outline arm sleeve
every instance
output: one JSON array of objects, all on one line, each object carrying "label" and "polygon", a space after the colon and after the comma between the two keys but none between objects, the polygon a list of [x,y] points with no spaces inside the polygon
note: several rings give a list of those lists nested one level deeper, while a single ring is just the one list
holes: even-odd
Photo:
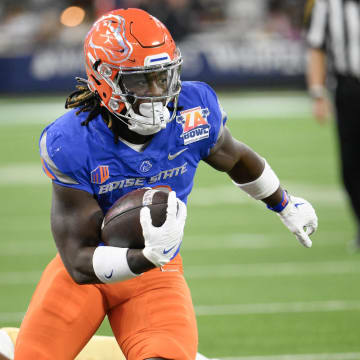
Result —
[{"label": "arm sleeve", "polygon": [[309,26],[307,33],[306,39],[309,46],[313,48],[323,49],[324,50],[326,46],[326,41],[328,26],[328,0],[316,0],[313,8],[311,14]]},{"label": "arm sleeve", "polygon": [[71,146],[71,141],[64,141],[64,137],[61,133],[57,133],[50,130],[45,129],[40,138],[39,143],[40,153],[43,171],[53,182],[59,185],[86,191],[93,194],[93,189],[92,189],[88,173],[84,167],[86,163],[86,159],[83,159],[84,155],[84,151],[80,151],[77,147]]}]

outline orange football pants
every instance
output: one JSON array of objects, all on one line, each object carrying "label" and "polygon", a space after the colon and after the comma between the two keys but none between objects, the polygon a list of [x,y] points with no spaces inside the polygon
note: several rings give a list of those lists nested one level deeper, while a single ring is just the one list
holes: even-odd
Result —
[{"label": "orange football pants", "polygon": [[46,268],[35,291],[20,329],[15,348],[15,360],[73,360],[94,334],[107,314],[116,339],[127,360],[142,360],[153,357],[159,357],[175,360],[195,360],[198,342],[196,320],[189,289],[183,276],[182,261],[179,255],[164,267],[151,270],[133,279],[112,284],[78,285],[71,279],[58,254]]}]

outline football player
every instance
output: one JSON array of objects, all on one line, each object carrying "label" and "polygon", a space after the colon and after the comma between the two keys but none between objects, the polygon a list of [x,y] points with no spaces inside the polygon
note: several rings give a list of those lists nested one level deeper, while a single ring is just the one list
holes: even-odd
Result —
[{"label": "football player", "polygon": [[[118,344],[128,360],[153,360],[158,359],[195,360],[198,338],[195,314],[189,290],[183,275],[182,261],[179,253],[186,217],[186,201],[192,189],[195,172],[201,160],[230,177],[236,186],[257,200],[263,201],[305,247],[311,247],[309,235],[317,229],[317,217],[310,203],[303,199],[290,196],[280,185],[280,181],[265,159],[246,145],[233,138],[226,126],[227,117],[220,105],[214,91],[204,82],[180,82],[182,57],[169,32],[159,20],[139,9],[119,9],[106,14],[95,22],[85,40],[84,51],[87,80],[81,80],[77,90],[68,97],[66,104],[69,111],[44,129],[39,141],[43,170],[52,179],[53,189],[51,219],[52,232],[59,253],[46,268],[38,285],[21,326],[15,349],[15,360],[74,359],[107,316]],[[103,215],[115,201],[125,194],[139,187],[155,187],[160,185],[170,187],[166,222],[160,227],[153,227],[149,208],[143,207],[140,217],[145,243],[143,250],[100,246],[100,234]]]}]

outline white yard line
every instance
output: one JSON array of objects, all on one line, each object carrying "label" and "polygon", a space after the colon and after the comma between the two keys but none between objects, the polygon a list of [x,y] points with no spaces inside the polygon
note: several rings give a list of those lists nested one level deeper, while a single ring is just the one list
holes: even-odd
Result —
[{"label": "white yard line", "polygon": [[360,352],[355,353],[328,353],[306,354],[294,354],[274,355],[266,356],[268,355],[260,356],[250,356],[228,357],[222,357],[221,360],[360,360]]},{"label": "white yard line", "polygon": [[65,97],[63,101],[51,100],[47,99],[42,103],[37,102],[31,103],[26,102],[22,103],[20,101],[15,103],[11,101],[7,102],[3,101],[0,102],[1,111],[0,120],[0,126],[27,125],[45,124],[45,125],[50,123],[67,111],[64,107]]},{"label": "white yard line", "polygon": [[15,285],[13,286],[24,285],[33,284],[38,282],[40,278],[42,271],[20,271],[16,272],[0,272],[0,285]]},{"label": "white yard line", "polygon": [[[285,276],[318,276],[329,275],[360,274],[360,269],[358,262],[340,261],[334,261],[332,262],[276,263],[237,264],[215,265],[207,266],[197,265],[185,267],[185,275],[187,279],[218,279],[246,277],[262,277]],[[36,283],[39,280],[41,273],[40,271],[19,271],[17,272],[0,272],[0,285],[9,285],[30,284]]]},{"label": "white yard line", "polygon": [[[189,197],[189,204],[196,206],[208,206],[222,204],[251,204],[255,206],[262,206],[263,204],[255,201],[233,186],[229,180],[229,185],[223,185],[208,187],[196,187]],[[41,164],[39,160],[39,163],[24,163],[2,166],[0,166],[0,186],[7,186],[27,184],[32,185],[43,185],[50,186],[51,182],[41,170]],[[283,182],[292,193],[301,193],[303,197],[312,199],[313,204],[322,203],[333,206],[337,206],[340,203],[345,201],[345,196],[343,190],[338,186],[333,186],[320,184],[316,185],[312,184],[303,184],[293,183],[289,181],[283,180]]]},{"label": "white yard line", "polygon": [[185,275],[187,279],[226,278],[251,277],[294,276],[309,276],[307,275],[315,276],[333,274],[355,274],[360,273],[360,269],[358,262],[340,261],[335,261],[331,262],[305,262],[301,263],[297,262],[291,263],[267,263],[245,264],[206,265],[201,265],[185,266]]},{"label": "white yard line", "polygon": [[301,93],[288,96],[278,96],[269,92],[260,96],[256,94],[231,95],[226,96],[220,95],[220,102],[229,118],[235,118],[243,120],[250,120],[259,118],[264,120],[274,118],[285,120],[302,119],[305,117],[311,117],[311,103],[306,93],[301,94]]},{"label": "white yard line", "polygon": [[[276,232],[269,234],[237,233],[221,234],[214,234],[206,233],[200,236],[185,236],[181,251],[181,253],[199,251],[213,251],[237,249],[262,249],[285,248],[293,248],[300,246],[292,235],[285,230],[282,232]],[[4,243],[0,253],[0,257],[14,257],[25,256],[48,255],[55,255],[56,251],[51,235],[47,240],[36,242],[30,245],[26,242],[22,242],[17,239],[8,238],[6,242]],[[322,237],[325,238],[329,235],[326,241],[316,241],[316,247],[344,247],[344,241],[333,238],[336,233],[322,231]],[[339,239],[341,239],[343,232],[339,232]]]},{"label": "white yard line", "polygon": [[2,324],[6,326],[8,326],[9,323],[17,322],[21,322],[25,314],[25,312],[0,312],[0,324]]},{"label": "white yard line", "polygon": [[[316,302],[299,302],[277,303],[251,304],[210,305],[201,305],[195,306],[195,311],[197,316],[212,316],[245,315],[270,314],[297,313],[320,312],[352,311],[360,311],[360,301],[318,301]],[[24,315],[24,312],[0,312],[0,323],[21,321]]]},{"label": "white yard line", "polygon": [[[244,233],[240,232],[216,234],[204,232],[202,235],[189,235],[185,234],[181,251],[188,251],[219,250],[222,249],[259,249],[292,247],[299,244],[285,228],[283,231],[267,233]],[[341,239],[344,233],[343,231],[327,231],[321,230],[321,236],[327,240],[316,241],[315,247],[324,246],[328,247],[337,246],[344,246],[345,242]],[[6,251],[6,245],[4,249]]]},{"label": "white yard line", "polygon": [[360,301],[317,301],[315,302],[301,302],[279,303],[249,304],[214,305],[195,306],[195,309],[197,316],[213,316],[236,315],[272,314],[291,313],[323,312],[346,311],[360,311]]},{"label": "white yard line", "polygon": [[[53,248],[48,248],[50,247],[45,248],[41,247],[41,244],[32,246],[34,247],[28,248],[23,248],[22,249],[20,245],[17,245],[17,247],[6,248],[8,247],[4,244],[5,248],[1,250],[0,257],[9,257],[14,256],[12,257],[26,256],[47,255],[56,254],[56,250]],[[49,241],[54,241],[51,239],[49,239]],[[0,275],[1,277],[1,272]]]},{"label": "white yard line", "polygon": [[33,185],[44,185],[52,183],[49,178],[42,171],[40,159],[38,163],[21,163],[2,166],[0,168],[0,186],[3,185],[9,186],[14,185],[20,185],[24,184]]},{"label": "white yard line", "polygon": [[[208,187],[196,187],[189,197],[189,204],[199,206],[208,206],[222,204],[251,204],[254,206],[263,206],[262,202],[257,202],[233,186],[229,180],[229,185],[224,185]],[[311,199],[313,204],[322,203],[333,206],[345,202],[345,195],[340,186],[332,186],[321,184],[316,185],[314,184],[302,184],[294,183],[285,179],[282,179],[282,183],[286,185],[289,190],[293,193],[297,193],[302,194],[303,197]]]},{"label": "white yard line", "polygon": [[[292,94],[271,92],[266,92],[262,94],[255,93],[227,94],[219,94],[220,101],[229,118],[234,118],[244,120],[275,118],[285,120],[300,119],[311,116],[311,104],[306,92],[300,92]],[[0,102],[1,109],[0,126],[31,124],[47,124],[68,111],[64,107],[65,99],[65,95],[64,98],[50,99],[46,99],[42,102],[37,101],[33,102],[22,102],[5,101]]]}]

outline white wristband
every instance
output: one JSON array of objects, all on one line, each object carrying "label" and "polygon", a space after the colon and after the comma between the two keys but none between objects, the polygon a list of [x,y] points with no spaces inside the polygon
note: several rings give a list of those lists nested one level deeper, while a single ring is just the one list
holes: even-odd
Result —
[{"label": "white wristband", "polygon": [[327,93],[326,88],[322,85],[312,85],[309,89],[309,94],[312,99],[322,99],[327,97]]},{"label": "white wristband", "polygon": [[100,246],[95,249],[92,260],[93,264],[93,268],[95,273],[99,280],[105,283],[112,283],[127,280],[138,276],[130,270],[127,260],[127,256],[128,248],[122,248],[107,246]]},{"label": "white wristband", "polygon": [[249,183],[239,184],[233,181],[234,184],[249,195],[257,200],[263,199],[273,194],[280,186],[280,182],[277,176],[271,168],[265,159],[264,160],[265,166],[263,171],[259,178]]}]

